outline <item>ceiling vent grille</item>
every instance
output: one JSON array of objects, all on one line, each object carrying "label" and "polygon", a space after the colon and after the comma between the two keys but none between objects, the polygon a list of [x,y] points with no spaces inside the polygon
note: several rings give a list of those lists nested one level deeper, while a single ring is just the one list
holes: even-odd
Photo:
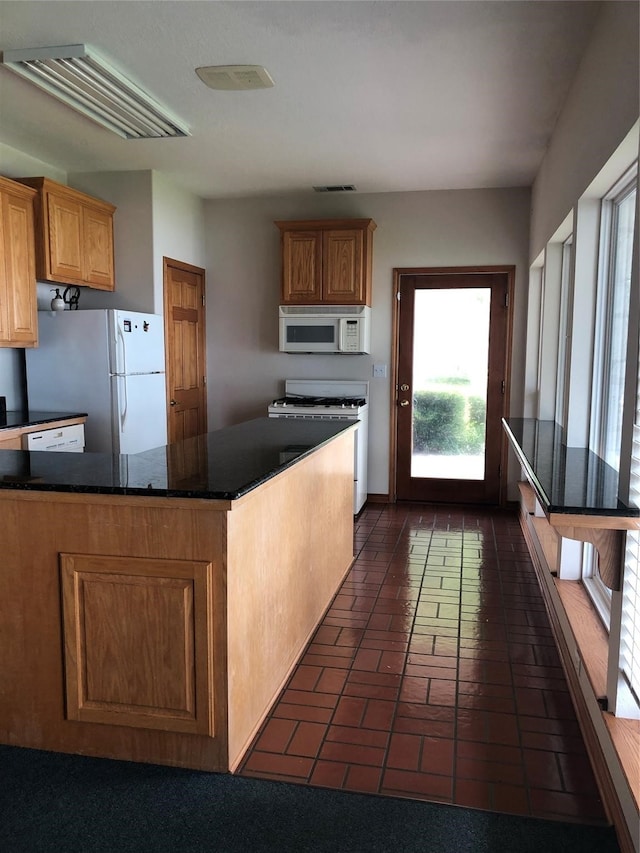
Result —
[{"label": "ceiling vent grille", "polygon": [[208,87],[218,90],[238,91],[269,88],[274,86],[274,81],[264,67],[253,65],[229,65],[227,66],[216,66],[200,67],[195,69],[198,76]]},{"label": "ceiling vent grille", "polygon": [[355,185],[327,185],[325,186],[314,186],[313,189],[316,192],[323,193],[348,192],[352,192],[356,191]]},{"label": "ceiling vent grille", "polygon": [[1,64],[26,79],[46,92],[102,126],[127,139],[182,137],[190,135],[188,126],[112,66],[92,48],[80,44],[4,51]]}]

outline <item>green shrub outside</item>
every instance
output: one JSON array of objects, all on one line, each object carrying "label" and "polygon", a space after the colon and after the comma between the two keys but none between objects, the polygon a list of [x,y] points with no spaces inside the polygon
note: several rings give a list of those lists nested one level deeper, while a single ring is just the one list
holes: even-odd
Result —
[{"label": "green shrub outside", "polygon": [[470,379],[463,377],[454,376],[452,377],[442,377],[432,380],[433,384],[454,385],[470,385]]},{"label": "green shrub outside", "polygon": [[418,391],[414,396],[414,417],[413,446],[414,452],[426,452],[434,454],[476,454],[483,450],[485,435],[485,403],[482,398],[474,395],[467,395],[458,390]]},{"label": "green shrub outside", "polygon": [[467,397],[468,409],[468,418],[466,428],[467,437],[466,438],[469,449],[467,452],[472,453],[478,453],[483,451],[485,442],[486,418],[486,405],[485,400],[481,397],[475,395]]}]

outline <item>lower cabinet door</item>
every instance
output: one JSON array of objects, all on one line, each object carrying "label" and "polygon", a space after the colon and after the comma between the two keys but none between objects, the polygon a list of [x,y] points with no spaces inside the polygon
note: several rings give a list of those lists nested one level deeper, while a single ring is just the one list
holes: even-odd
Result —
[{"label": "lower cabinet door", "polygon": [[122,726],[128,726],[213,736],[212,646],[210,625],[211,563],[201,562],[78,554],[60,554],[63,598],[67,719]]}]

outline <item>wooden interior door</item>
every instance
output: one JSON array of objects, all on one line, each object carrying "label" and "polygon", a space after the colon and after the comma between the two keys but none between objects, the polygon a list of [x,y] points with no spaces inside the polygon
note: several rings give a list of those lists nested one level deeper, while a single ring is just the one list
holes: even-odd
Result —
[{"label": "wooden interior door", "polygon": [[508,414],[510,349],[512,268],[466,269],[399,273],[396,282],[398,297],[396,319],[396,494],[398,500],[498,504],[502,501],[505,443],[501,419]]},{"label": "wooden interior door", "polygon": [[164,293],[167,390],[168,400],[168,439],[170,444],[207,432],[205,317],[205,271],[200,268],[164,257]]}]

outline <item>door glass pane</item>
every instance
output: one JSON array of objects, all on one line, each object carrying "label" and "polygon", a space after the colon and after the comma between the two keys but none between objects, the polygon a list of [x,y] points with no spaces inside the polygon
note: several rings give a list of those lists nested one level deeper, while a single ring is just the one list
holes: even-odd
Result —
[{"label": "door glass pane", "polygon": [[484,469],[491,288],[457,288],[453,289],[420,289],[415,292],[414,320],[413,383],[413,445],[411,463],[411,477],[425,478],[484,480]]}]

